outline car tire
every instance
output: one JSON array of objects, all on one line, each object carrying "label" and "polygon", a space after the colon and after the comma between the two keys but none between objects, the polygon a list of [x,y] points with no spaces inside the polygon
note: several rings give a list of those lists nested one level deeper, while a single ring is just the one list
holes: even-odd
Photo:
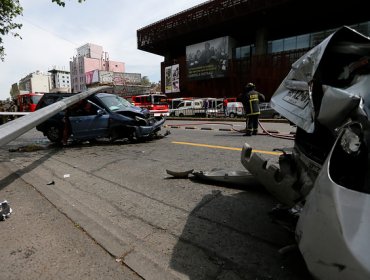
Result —
[{"label": "car tire", "polygon": [[237,116],[233,113],[230,113],[229,116],[231,118],[235,118]]},{"label": "car tire", "polygon": [[184,117],[184,115],[185,114],[181,113],[180,112],[179,117]]},{"label": "car tire", "polygon": [[63,133],[62,128],[56,125],[51,125],[53,126],[48,127],[45,134],[46,136],[51,142],[58,143],[62,141]]}]

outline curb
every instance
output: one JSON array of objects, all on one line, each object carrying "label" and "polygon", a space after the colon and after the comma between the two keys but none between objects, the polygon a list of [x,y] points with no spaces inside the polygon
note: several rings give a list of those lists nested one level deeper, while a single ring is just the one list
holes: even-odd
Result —
[{"label": "curb", "polygon": [[31,185],[63,215],[79,226],[83,231],[101,247],[118,261],[124,264],[144,279],[179,280],[186,279],[180,273],[168,267],[168,265],[164,257],[143,245],[141,240],[134,236],[127,230],[106,220],[103,216],[99,215],[92,206],[77,203],[74,198],[65,193],[62,196],[51,187],[47,185],[47,180],[43,177],[37,176],[31,172],[25,173],[19,170],[18,166],[10,162],[3,162],[4,166],[14,173],[27,183]]},{"label": "curb", "polygon": [[[231,122],[229,121],[236,122],[244,122],[247,120],[244,118],[204,118],[186,117],[166,117],[166,120],[175,120],[182,121],[180,120],[187,121],[207,121],[212,122],[212,121],[216,122],[225,121]],[[276,119],[269,119],[259,118],[260,123],[261,122],[280,123],[289,123],[289,121],[288,120],[284,118]]]},{"label": "curb", "polygon": [[[232,129],[226,128],[220,128],[216,129],[208,127],[204,127],[198,128],[194,126],[186,126],[182,128],[188,130],[205,130],[210,131],[214,130],[223,131],[233,131]],[[181,126],[175,125],[165,125],[162,127],[166,128],[170,128],[179,129],[181,128]]]}]

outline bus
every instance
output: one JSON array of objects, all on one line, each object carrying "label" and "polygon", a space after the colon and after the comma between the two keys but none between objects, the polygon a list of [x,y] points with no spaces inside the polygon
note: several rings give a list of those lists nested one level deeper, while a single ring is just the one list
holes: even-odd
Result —
[{"label": "bus", "polygon": [[143,94],[145,95],[141,95],[133,96],[127,100],[131,101],[136,106],[143,108],[147,108],[153,116],[169,116],[169,105],[167,102],[167,96],[163,94]]},{"label": "bus", "polygon": [[17,96],[17,103],[18,111],[21,112],[34,112],[36,108],[36,106],[39,101],[44,94],[42,93],[22,93]]}]

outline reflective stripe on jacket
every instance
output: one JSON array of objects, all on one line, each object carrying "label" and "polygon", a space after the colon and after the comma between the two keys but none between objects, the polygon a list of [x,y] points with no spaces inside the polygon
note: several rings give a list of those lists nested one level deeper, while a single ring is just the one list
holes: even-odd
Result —
[{"label": "reflective stripe on jacket", "polygon": [[258,92],[253,91],[248,94],[249,98],[249,103],[248,101],[249,108],[245,111],[247,111],[246,114],[249,115],[256,115],[260,114],[259,101],[259,96]]}]

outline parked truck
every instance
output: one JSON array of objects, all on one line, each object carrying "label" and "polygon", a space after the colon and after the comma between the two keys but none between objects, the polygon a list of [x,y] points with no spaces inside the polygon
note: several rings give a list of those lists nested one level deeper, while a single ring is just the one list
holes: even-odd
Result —
[{"label": "parked truck", "polygon": [[195,99],[191,100],[187,100],[180,102],[176,108],[172,110],[172,115],[177,116],[175,117],[192,116],[200,116],[205,114],[205,112],[204,103],[202,99]]}]

